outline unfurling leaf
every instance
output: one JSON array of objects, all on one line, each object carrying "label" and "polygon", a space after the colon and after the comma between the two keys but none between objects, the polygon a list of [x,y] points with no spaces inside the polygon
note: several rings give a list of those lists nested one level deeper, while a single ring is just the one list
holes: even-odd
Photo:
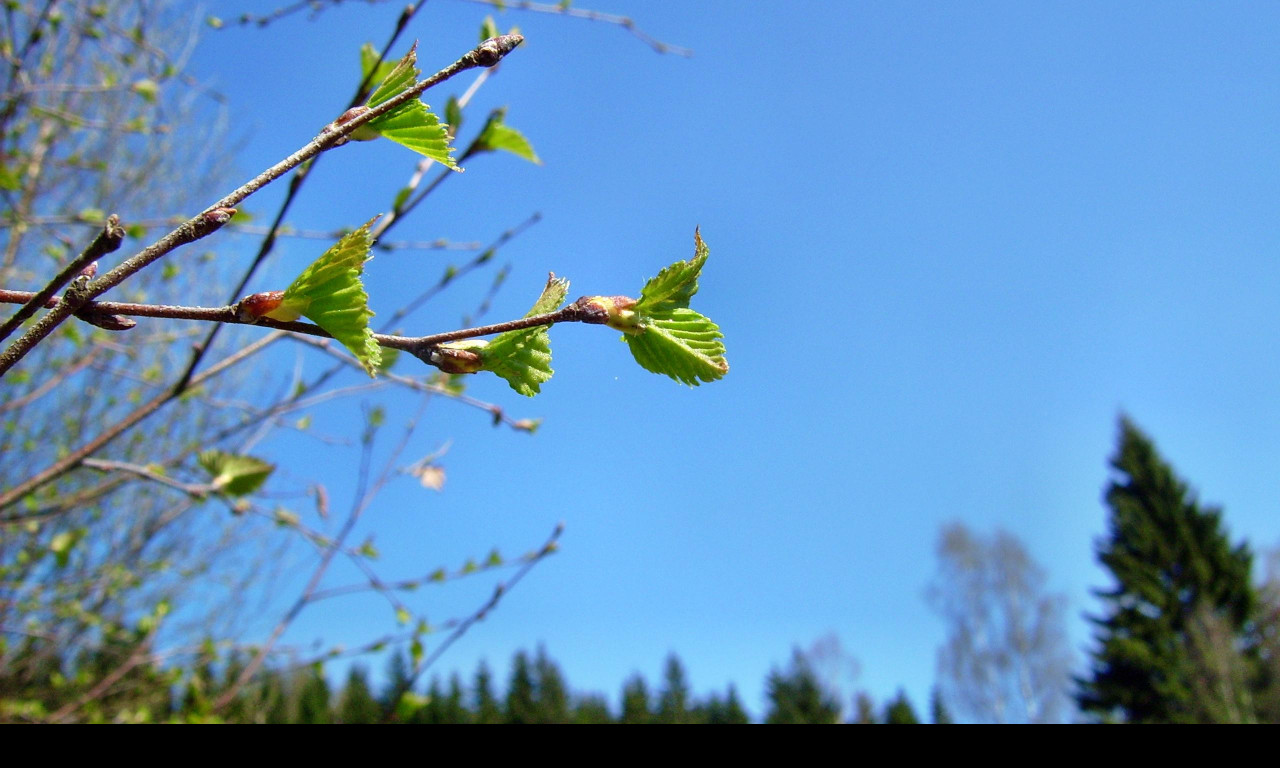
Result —
[{"label": "unfurling leaf", "polygon": [[518,131],[505,124],[505,109],[498,109],[491,114],[481,134],[476,141],[476,151],[506,151],[536,164],[542,164],[527,138]]},{"label": "unfurling leaf", "polygon": [[647,282],[641,292],[641,298],[628,310],[634,313],[634,323],[623,336],[637,362],[648,371],[667,375],[690,386],[721,379],[729,369],[719,327],[708,318],[688,308],[689,299],[699,290],[697,280],[710,251],[696,230],[695,235],[695,255],[692,259],[671,265]]},{"label": "unfurling leaf", "polygon": [[215,450],[209,450],[199,454],[197,461],[212,477],[212,485],[218,490],[230,496],[242,496],[255,492],[265,481],[274,469],[274,465],[251,456],[231,454]]},{"label": "unfurling leaf", "polygon": [[381,363],[381,348],[374,339],[368,322],[373,313],[368,307],[368,297],[360,280],[364,264],[370,257],[371,238],[370,229],[376,217],[357,230],[346,235],[305,270],[281,296],[279,306],[265,315],[277,319],[288,319],[280,313],[292,313],[294,318],[300,315],[307,317],[329,333],[352,353],[372,378]]},{"label": "unfurling leaf", "polygon": [[381,83],[394,68],[395,64],[381,59],[379,52],[375,49],[371,43],[365,43],[360,50],[361,74],[361,81],[370,84]]},{"label": "unfurling leaf", "polygon": [[[412,99],[386,114],[373,119],[356,131],[380,135],[455,170],[461,170],[454,162],[446,128],[420,99]],[[371,108],[391,99],[414,85],[419,72],[416,66],[416,44],[385,76],[366,102],[366,107]],[[366,57],[362,53],[362,66],[366,66]],[[354,134],[352,138],[365,138]]]},{"label": "unfurling leaf", "polygon": [[[482,361],[481,369],[490,371],[506,380],[513,390],[525,396],[535,396],[540,390],[540,385],[552,377],[553,371],[550,366],[551,352],[547,325],[502,333],[478,350]],[[569,281],[551,273],[541,295],[525,317],[529,317],[553,312],[560,308],[568,291]]]}]

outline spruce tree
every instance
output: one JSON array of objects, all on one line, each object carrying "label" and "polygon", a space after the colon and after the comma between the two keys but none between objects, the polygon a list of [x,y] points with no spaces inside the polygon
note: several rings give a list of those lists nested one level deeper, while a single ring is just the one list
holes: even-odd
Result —
[{"label": "spruce tree", "polygon": [[657,722],[668,724],[687,724],[692,722],[689,706],[689,688],[684,668],[677,655],[673,653],[667,657],[664,669],[664,683],[659,695]]},{"label": "spruce tree", "polygon": [[412,677],[408,659],[402,650],[395,650],[390,656],[388,662],[386,685],[379,698],[385,714],[396,712],[397,705],[401,696],[405,693],[411,692],[412,684]]},{"label": "spruce tree", "polygon": [[1093,619],[1098,628],[1091,672],[1081,680],[1078,698],[1081,709],[1102,719],[1130,722],[1191,722],[1201,719],[1194,693],[1196,685],[1190,635],[1196,616],[1207,612],[1225,624],[1242,643],[1256,608],[1256,594],[1251,582],[1252,555],[1245,544],[1231,546],[1218,508],[1201,506],[1189,488],[1161,458],[1151,440],[1126,418],[1121,418],[1118,450],[1111,462],[1118,475],[1108,486],[1105,498],[1110,510],[1109,536],[1098,543],[1098,558],[1114,577],[1115,587],[1097,592],[1104,605],[1103,615]]},{"label": "spruce tree", "polygon": [[587,694],[577,698],[573,711],[572,722],[576,724],[608,724],[613,722],[606,699],[598,694]]},{"label": "spruce tree", "polygon": [[735,687],[731,684],[724,699],[713,693],[705,703],[695,708],[694,721],[699,723],[716,725],[723,724],[746,724],[751,721],[740,701]]},{"label": "spruce tree", "polygon": [[557,664],[547,656],[545,649],[540,646],[534,665],[536,682],[537,722],[544,723],[567,723],[570,719],[570,708],[568,688],[561,671]]},{"label": "spruce tree", "polygon": [[953,724],[954,720],[951,715],[942,697],[939,689],[935,686],[931,692],[930,708],[932,724]]},{"label": "spruce tree", "polygon": [[723,724],[746,724],[750,722],[750,718],[739,697],[735,686],[731,684],[725,702],[725,707],[721,717]]},{"label": "spruce tree", "polygon": [[770,709],[764,721],[770,724],[833,724],[839,721],[840,705],[833,695],[825,689],[808,660],[800,651],[795,650],[790,667],[786,672],[775,669],[771,671],[766,681],[766,688]]},{"label": "spruce tree", "polygon": [[503,722],[503,712],[493,692],[492,683],[492,675],[486,662],[481,661],[475,674],[473,700],[474,722],[481,724],[497,724]]},{"label": "spruce tree", "polygon": [[330,690],[322,670],[317,667],[312,667],[308,672],[304,674],[297,700],[297,722],[304,724],[329,724],[332,720],[330,709]]},{"label": "spruce tree", "polygon": [[910,725],[921,724],[904,690],[899,690],[895,698],[886,704],[884,718],[885,724],[906,724]]},{"label": "spruce tree", "polygon": [[374,696],[369,684],[367,671],[362,667],[357,665],[351,667],[345,684],[341,693],[337,716],[338,722],[346,724],[369,724],[378,723],[382,717],[382,708]]},{"label": "spruce tree", "polygon": [[532,669],[527,654],[523,651],[518,651],[514,657],[511,676],[506,698],[505,714],[506,722],[510,724],[535,724],[540,720],[536,700],[536,688]]},{"label": "spruce tree", "polygon": [[653,717],[649,699],[648,687],[643,677],[637,673],[630,678],[624,685],[622,693],[622,717],[621,722],[627,724],[647,724],[653,722]]}]

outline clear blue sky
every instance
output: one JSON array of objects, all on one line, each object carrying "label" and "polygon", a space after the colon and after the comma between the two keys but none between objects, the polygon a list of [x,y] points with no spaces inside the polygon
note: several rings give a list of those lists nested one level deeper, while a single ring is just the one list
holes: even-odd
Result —
[{"label": "clear blue sky", "polygon": [[[469,393],[546,423],[535,437],[490,428],[481,413],[433,402],[409,452],[416,458],[451,440],[444,494],[421,490],[408,477],[391,486],[368,519],[389,575],[414,575],[498,548],[512,555],[536,546],[563,519],[563,551],[540,566],[437,667],[469,675],[483,657],[504,677],[513,651],[543,643],[576,688],[616,694],[633,670],[656,682],[664,655],[678,651],[699,694],[736,682],[752,712],[762,713],[762,678],[791,651],[833,632],[861,666],[853,685],[883,700],[901,686],[924,708],[944,627],[924,603],[940,525],[957,518],[983,534],[1000,525],[1019,536],[1070,601],[1072,644],[1087,646],[1091,590],[1107,584],[1092,555],[1106,519],[1100,499],[1120,412],[1128,412],[1208,501],[1223,503],[1232,536],[1274,547],[1280,480],[1280,181],[1280,8],[1237,3],[658,3],[584,0],[583,7],[630,14],[653,36],[697,50],[693,59],[657,55],[615,26],[509,11],[498,19],[529,38],[477,95],[470,128],[496,105],[531,139],[545,166],[492,155],[474,161],[394,238],[488,241],[537,210],[544,220],[501,251],[514,270],[490,318],[522,315],[551,269],[574,280],[570,295],[632,293],[661,266],[690,255],[696,225],[712,249],[696,306],[722,325],[733,371],[721,382],[691,390],[637,368],[613,332],[587,327],[555,328],[556,377],[528,401],[495,379],[475,379]],[[297,16],[264,30],[236,27],[205,35],[191,69],[228,96],[245,177],[302,145],[346,103],[362,42],[382,43],[401,5],[349,3],[312,21]],[[304,229],[352,226],[385,209],[414,164],[407,152],[382,141],[348,147],[326,160],[291,222]],[[412,29],[424,70],[443,66],[474,44],[484,7],[432,0]],[[393,626],[386,604],[367,598],[325,605],[305,616],[290,639],[356,644]],[[366,273],[375,308],[392,309],[438,275],[446,255],[379,254]],[[352,451],[311,441],[279,441],[295,479],[322,474],[340,506],[350,493]],[[491,274],[476,274],[420,315],[414,333],[454,328],[487,287]],[[417,593],[412,603],[437,622],[472,611],[493,586],[480,580]],[[317,254],[316,244],[288,242],[256,289],[277,288]],[[343,410],[317,412],[318,432],[351,431]],[[274,4],[225,2],[207,8],[224,17]],[[434,107],[472,81],[468,74],[426,98]],[[268,191],[247,206],[265,217],[280,192]],[[411,412],[409,399],[389,399],[393,422]]]}]

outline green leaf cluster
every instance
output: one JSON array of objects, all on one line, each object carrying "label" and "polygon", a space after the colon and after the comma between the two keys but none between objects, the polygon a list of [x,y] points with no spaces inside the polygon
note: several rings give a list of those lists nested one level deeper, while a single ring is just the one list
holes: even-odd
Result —
[{"label": "green leaf cluster", "polygon": [[695,235],[695,254],[692,259],[672,264],[646,283],[637,302],[630,310],[635,315],[626,325],[622,339],[627,343],[636,361],[648,371],[665,375],[691,386],[721,379],[729,369],[719,328],[712,320],[688,308],[689,301],[698,291],[698,278],[709,254],[709,249],[696,230]]},{"label": "green leaf cluster", "polygon": [[[461,170],[453,160],[447,129],[420,99],[412,99],[397,108],[366,123],[352,138],[372,138],[380,135],[455,170]],[[368,46],[361,51],[362,70],[366,76],[371,72],[376,76],[382,75],[380,83],[370,96],[365,106],[373,108],[399,95],[414,85],[420,73],[416,66],[416,44],[403,59],[388,69],[385,63],[378,65],[377,54]]]}]

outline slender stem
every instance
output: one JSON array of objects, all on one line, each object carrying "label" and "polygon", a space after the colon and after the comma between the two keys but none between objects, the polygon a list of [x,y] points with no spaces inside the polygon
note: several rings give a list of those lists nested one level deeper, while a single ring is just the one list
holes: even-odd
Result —
[{"label": "slender stem", "polygon": [[0,327],[0,341],[6,338],[39,308],[47,305],[47,301],[59,290],[100,257],[118,249],[125,234],[115,214],[109,216],[104,227],[84,251],[65,265],[59,272],[42,290],[37,293]]},{"label": "slender stem", "polygon": [[[85,302],[78,311],[88,316],[115,315],[161,318],[253,325],[305,335],[332,338],[332,334],[317,325],[295,321],[279,321],[264,317],[251,322],[239,318],[236,305],[209,307],[171,305],[154,305],[123,302]],[[497,323],[414,337],[376,333],[372,334],[375,341],[384,347],[406,351],[421,358],[433,348],[445,343],[558,323],[579,322],[599,324],[603,321],[580,300],[555,311]],[[33,293],[0,289],[0,302],[15,303],[29,301]],[[58,299],[48,299],[49,306],[62,306]]]},{"label": "slender stem", "polygon": [[421,675],[440,658],[449,647],[464,635],[472,626],[485,618],[499,603],[540,561],[559,550],[558,540],[564,529],[564,523],[560,521],[542,548],[522,566],[510,580],[498,583],[491,596],[482,606],[461,622],[457,626],[411,674],[405,676],[389,693],[387,698],[391,705],[386,715],[388,719],[395,714],[395,705],[403,695],[412,689]]},{"label": "slender stem", "polygon": [[612,24],[622,27],[657,53],[668,53],[684,57],[690,57],[694,54],[691,49],[669,44],[655,38],[641,30],[630,17],[574,7],[567,3],[543,3],[524,0],[466,0],[477,4],[559,15]]}]

